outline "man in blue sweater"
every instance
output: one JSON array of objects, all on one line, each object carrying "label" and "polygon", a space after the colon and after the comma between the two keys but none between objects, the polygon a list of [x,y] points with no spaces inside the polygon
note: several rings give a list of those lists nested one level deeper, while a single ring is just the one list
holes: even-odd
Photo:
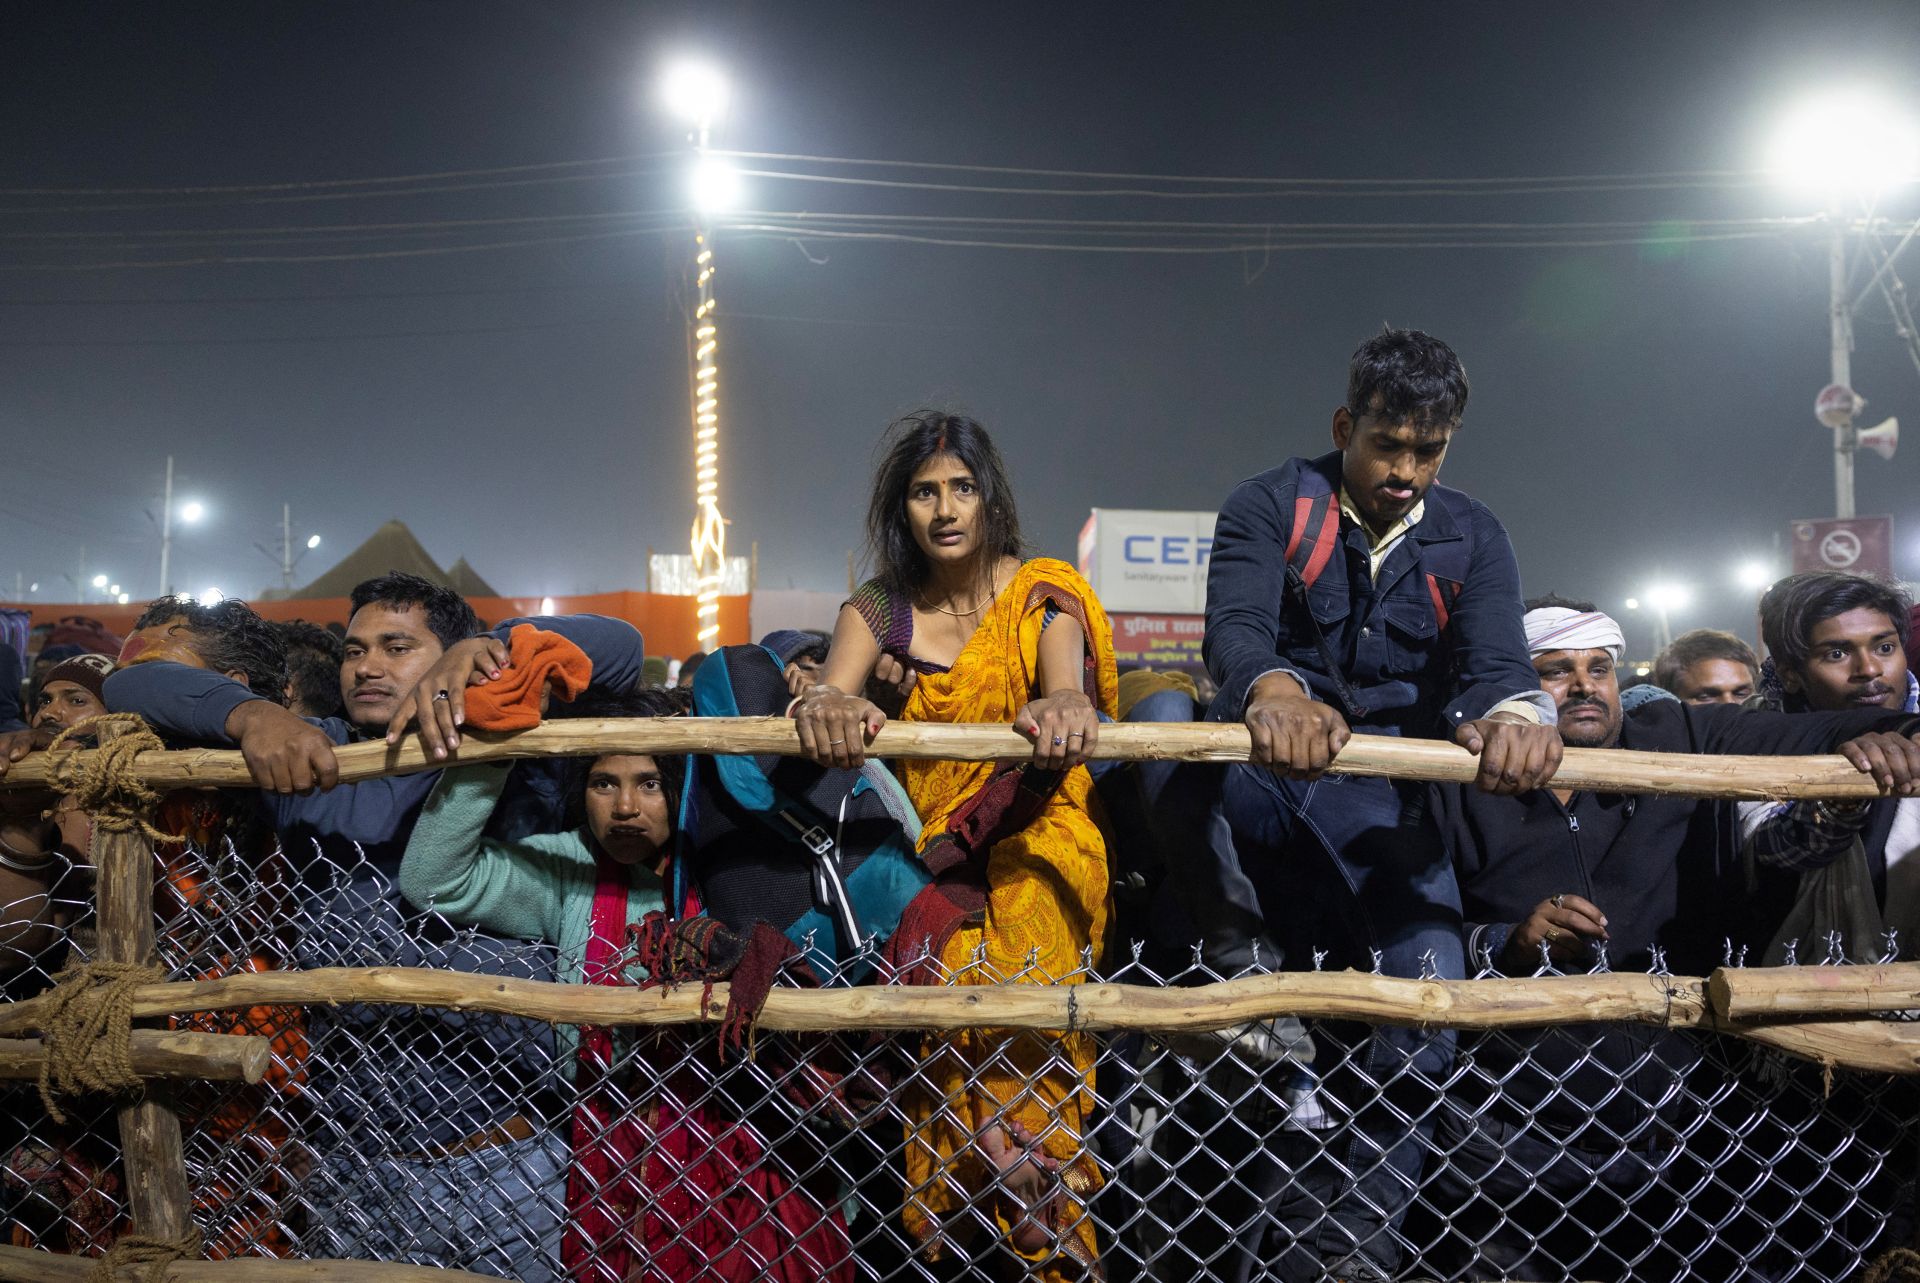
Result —
[{"label": "man in blue sweater", "polygon": [[[1517,565],[1505,529],[1482,504],[1435,481],[1468,402],[1466,375],[1449,346],[1419,331],[1387,331],[1364,342],[1352,357],[1346,400],[1332,415],[1333,454],[1291,460],[1240,485],[1221,507],[1211,554],[1204,658],[1219,688],[1208,718],[1246,724],[1253,757],[1203,787],[1210,803],[1206,850],[1178,878],[1214,969],[1232,973],[1262,956],[1304,968],[1319,954],[1327,966],[1459,979],[1464,973],[1459,892],[1419,783],[1325,773],[1353,733],[1449,738],[1479,757],[1478,785],[1497,794],[1525,793],[1551,777],[1562,755],[1551,701],[1541,692],[1525,646]],[[1328,1139],[1328,1160],[1302,1176],[1278,1215],[1292,1240],[1282,1277],[1368,1279],[1389,1275],[1401,1256],[1395,1233],[1420,1173],[1420,1134],[1431,1133],[1430,1084],[1444,1079],[1454,1042],[1445,1032],[1388,1029],[1320,1039],[1318,1070],[1351,1119]]]},{"label": "man in blue sweater", "polygon": [[[142,618],[104,692],[110,709],[138,712],[170,740],[242,749],[287,856],[299,872],[293,947],[301,966],[425,966],[538,979],[552,979],[551,957],[541,947],[453,928],[427,907],[408,904],[397,889],[397,871],[415,818],[440,774],[437,770],[339,785],[334,747],[375,738],[397,739],[407,721],[417,719],[431,759],[443,760],[458,746],[460,698],[472,676],[498,674],[512,625],[528,621],[573,640],[592,660],[592,693],[623,694],[637,686],[643,655],[640,635],[623,621],[591,616],[508,621],[487,634],[459,594],[396,572],[356,587],[340,678],[347,719],[305,720],[227,676],[216,622],[193,609],[161,604]],[[557,1277],[566,1145],[548,1124],[556,1116],[553,1040],[545,1025],[491,1015],[350,1005],[310,1012],[309,1120],[316,1165],[302,1192],[310,1214],[302,1252],[316,1257],[367,1257],[505,1274],[531,1282]],[[557,774],[539,762],[519,765],[489,832],[508,839],[563,827]]]}]

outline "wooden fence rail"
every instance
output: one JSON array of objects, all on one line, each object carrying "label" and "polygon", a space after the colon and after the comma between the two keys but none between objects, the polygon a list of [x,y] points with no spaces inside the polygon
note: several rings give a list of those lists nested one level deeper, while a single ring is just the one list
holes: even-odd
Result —
[{"label": "wooden fence rail", "polygon": [[[1836,1066],[1900,1074],[1920,1072],[1920,1025],[1874,1019],[1807,1019],[1862,1011],[1859,992],[1828,980],[1847,971],[1873,972],[1868,984],[1885,1005],[1907,1000],[1920,984],[1920,963],[1880,967],[1722,970],[1707,978],[1626,974],[1451,981],[1406,979],[1353,972],[1280,973],[1184,988],[1107,984],[1056,985],[884,986],[819,990],[775,989],[757,1021],[766,1030],[800,1032],[1001,1029],[1198,1032],[1284,1016],[1467,1030],[1507,1029],[1577,1023],[1629,1022],[1726,1033]],[[491,1012],[561,1024],[645,1026],[718,1021],[725,1012],[727,985],[647,989],[535,981],[429,969],[375,967],[251,973],[141,986],[133,995],[133,1016],[146,1018],[274,1005],[366,1003]],[[0,1038],[39,1032],[48,1005],[43,997],[0,1006]],[[1795,1017],[1732,1015],[1713,995],[1760,990],[1789,1007]]]},{"label": "wooden fence rail", "polygon": [[[1553,782],[1560,787],[1613,792],[1747,799],[1865,799],[1881,795],[1872,781],[1841,757],[1702,756],[1625,750],[1568,749]],[[799,754],[795,724],[783,718],[581,719],[553,720],[533,729],[504,735],[469,733],[453,761],[470,762],[600,753]],[[1246,761],[1251,751],[1248,731],[1240,724],[1144,723],[1102,726],[1092,756],[1104,760]],[[1335,770],[1347,774],[1449,782],[1471,781],[1478,759],[1448,742],[1356,734],[1335,760]],[[869,751],[878,757],[983,760],[1026,757],[1032,747],[1006,725],[944,725],[891,722],[882,729]],[[198,749],[142,753],[136,760],[141,777],[153,787],[246,786],[253,782],[239,751]],[[349,745],[335,750],[343,782],[434,769],[413,735],[390,749],[383,741]],[[48,754],[32,754],[0,778],[0,788],[46,787],[52,780]]]}]

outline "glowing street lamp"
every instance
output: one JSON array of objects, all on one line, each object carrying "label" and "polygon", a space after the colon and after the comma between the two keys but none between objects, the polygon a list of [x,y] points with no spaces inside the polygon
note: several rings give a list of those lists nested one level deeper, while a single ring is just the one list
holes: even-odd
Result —
[{"label": "glowing street lamp", "polygon": [[1855,516],[1854,457],[1860,439],[1852,415],[1865,402],[1852,391],[1850,359],[1853,344],[1847,244],[1851,204],[1871,201],[1888,188],[1912,181],[1920,171],[1920,134],[1897,106],[1865,90],[1845,90],[1806,100],[1786,115],[1774,138],[1767,165],[1777,179],[1790,188],[1817,194],[1827,207],[1830,230],[1829,264],[1830,384],[1818,401],[1821,420],[1834,431],[1835,516],[1843,519]]},{"label": "glowing street lamp", "polygon": [[718,604],[725,568],[725,520],[718,503],[718,455],[719,411],[717,349],[718,345],[711,215],[736,199],[739,175],[708,152],[710,128],[725,111],[729,95],[726,79],[712,64],[690,61],[671,66],[662,82],[662,97],[670,112],[691,125],[694,154],[691,194],[696,217],[695,258],[697,297],[692,319],[695,513],[690,542],[696,589],[696,637],[701,649],[711,649],[719,637]]},{"label": "glowing street lamp", "polygon": [[1669,582],[1660,582],[1648,586],[1643,595],[1643,599],[1654,612],[1656,621],[1656,650],[1663,650],[1671,644],[1670,613],[1687,607],[1693,601],[1693,590],[1686,585]]},{"label": "glowing street lamp", "polygon": [[1763,561],[1749,560],[1738,564],[1733,570],[1733,581],[1741,589],[1751,591],[1763,590],[1771,584],[1775,577],[1773,567]]},{"label": "glowing street lamp", "polygon": [[104,574],[97,574],[92,578],[91,583],[94,588],[103,590],[108,587],[109,577]]}]

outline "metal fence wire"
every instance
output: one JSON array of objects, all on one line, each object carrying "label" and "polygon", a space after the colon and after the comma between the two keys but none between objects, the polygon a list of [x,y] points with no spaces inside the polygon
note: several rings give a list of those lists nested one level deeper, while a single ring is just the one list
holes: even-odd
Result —
[{"label": "metal fence wire", "polygon": [[[750,1047],[729,1054],[706,1024],[603,1032],[435,1007],[260,1007],[175,1019],[175,1026],[271,1037],[274,1069],[256,1086],[180,1082],[169,1089],[183,1120],[194,1215],[210,1256],[359,1258],[444,1266],[525,1280],[930,1280],[1021,1277],[1168,1280],[1299,1277],[1298,1262],[1358,1255],[1339,1277],[1477,1279],[1850,1279],[1880,1251],[1913,1242],[1915,1083],[1903,1078],[1833,1071],[1721,1035],[1618,1023],[1458,1034],[1403,1029],[1383,1056],[1378,1032],[1356,1024],[1285,1021],[1175,1037],[972,1030],[962,1034],[754,1034]],[[164,964],[180,979],[267,968],[401,964],[545,979],[572,974],[548,944],[499,940],[403,905],[389,868],[227,837],[160,852],[159,932]],[[111,1103],[83,1096],[55,1124],[30,1083],[7,1083],[0,1113],[0,1198],[13,1244],[96,1256],[128,1223]],[[90,871],[78,868],[56,885],[48,933],[0,935],[0,972],[10,999],[29,997],[92,950]],[[1198,962],[1121,944],[1076,975],[998,978],[1184,986],[1221,979]]]}]

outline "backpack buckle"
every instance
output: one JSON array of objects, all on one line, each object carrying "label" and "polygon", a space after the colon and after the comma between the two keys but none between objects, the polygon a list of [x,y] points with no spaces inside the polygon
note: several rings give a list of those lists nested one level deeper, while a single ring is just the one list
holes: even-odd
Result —
[{"label": "backpack buckle", "polygon": [[833,851],[834,844],[830,835],[820,825],[807,823],[790,811],[781,810],[778,814],[794,831],[797,840],[816,856],[825,857]]}]

